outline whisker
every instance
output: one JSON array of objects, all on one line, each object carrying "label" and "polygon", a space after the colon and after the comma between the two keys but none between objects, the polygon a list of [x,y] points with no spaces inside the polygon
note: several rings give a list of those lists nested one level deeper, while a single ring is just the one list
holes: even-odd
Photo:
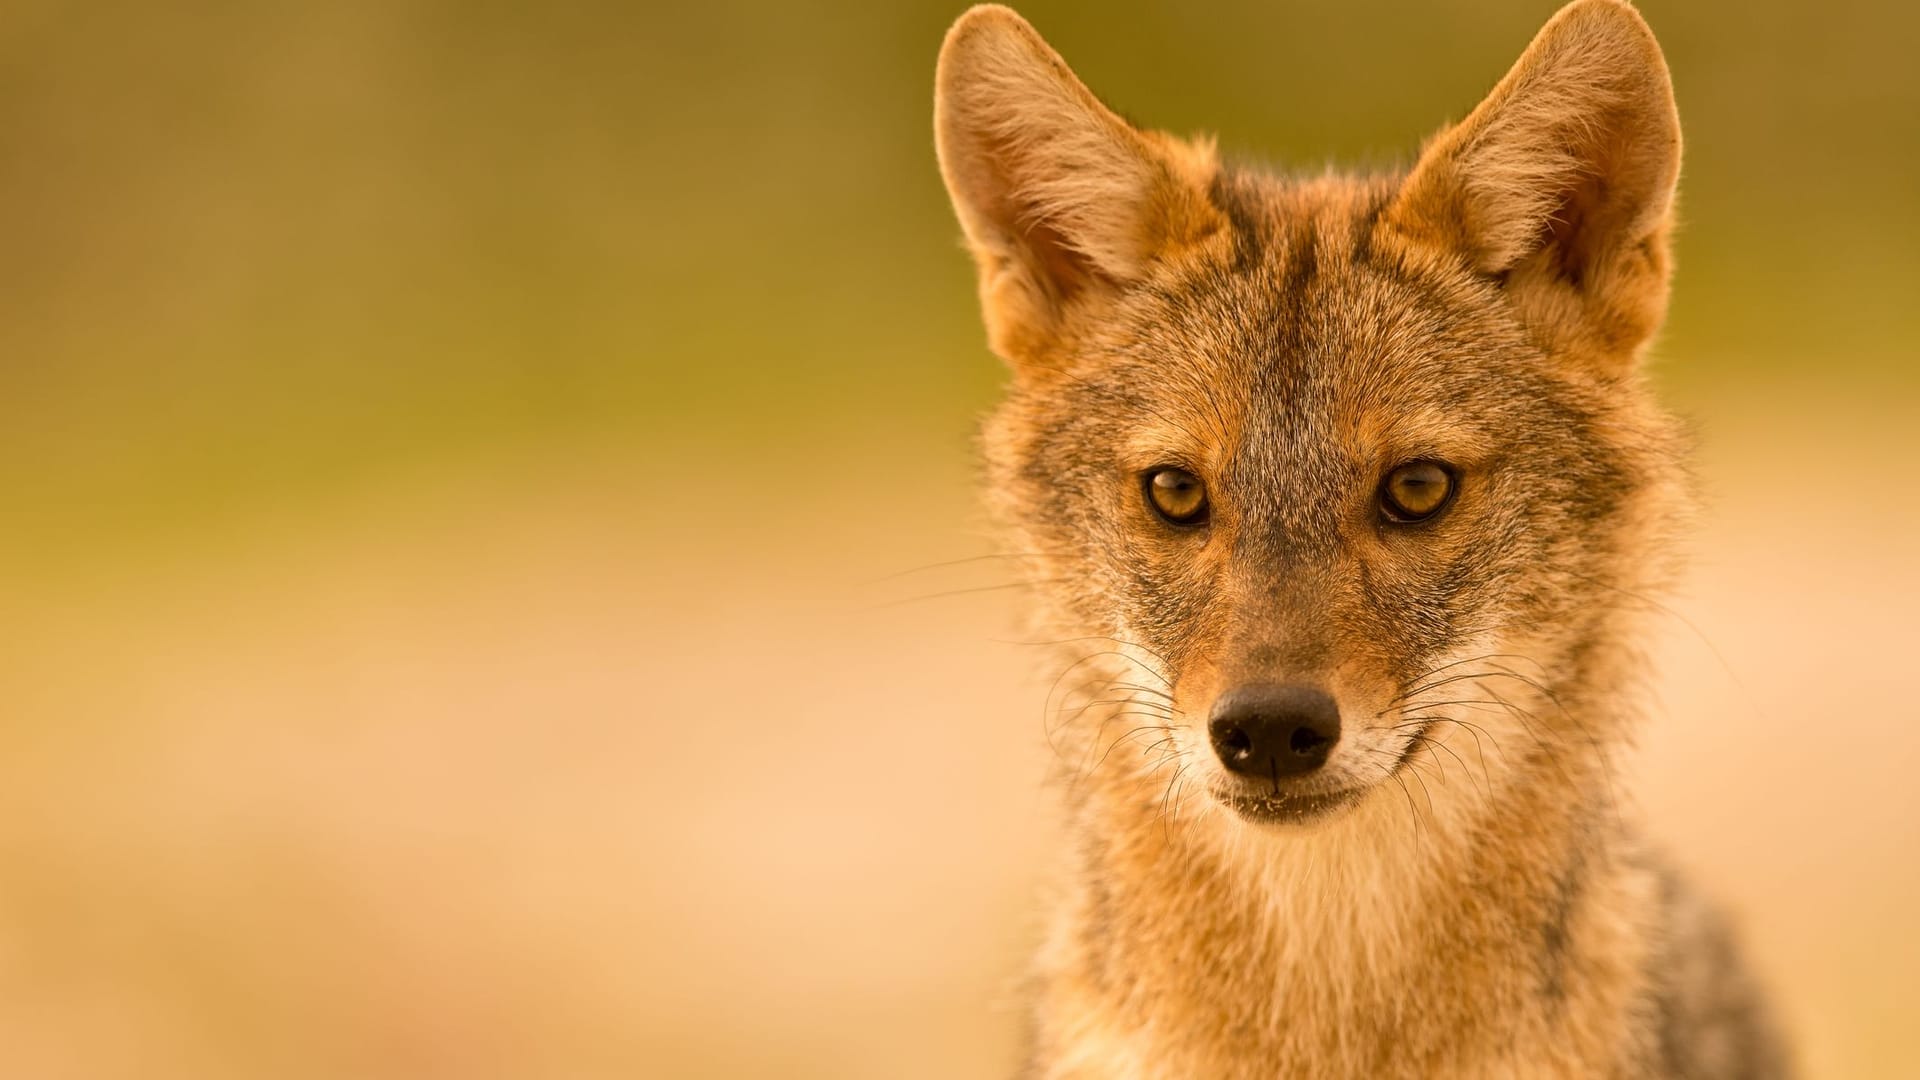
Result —
[{"label": "whisker", "polygon": [[1069,715],[1076,718],[1094,707],[1105,705],[1136,705],[1144,709],[1154,709],[1170,716],[1174,711],[1172,706],[1150,701],[1142,701],[1129,697],[1123,698],[1107,698],[1094,700],[1080,706],[1068,714],[1064,705],[1055,715]]},{"label": "whisker", "polygon": [[1117,682],[1110,685],[1110,689],[1128,690],[1153,695],[1171,702],[1174,695],[1167,691],[1131,683],[1121,683]]},{"label": "whisker", "polygon": [[1171,795],[1175,785],[1179,783],[1191,762],[1187,762],[1181,765],[1173,774],[1161,799],[1159,818],[1163,828],[1163,839],[1170,843],[1172,839],[1170,829],[1170,824],[1167,819],[1167,800]]},{"label": "whisker", "polygon": [[1112,741],[1098,760],[1082,775],[1089,776],[1103,765],[1114,749],[1121,743],[1142,732],[1149,731],[1168,731],[1165,724],[1153,724],[1136,727]]},{"label": "whisker", "polygon": [[[1393,699],[1381,710],[1382,714],[1418,695],[1430,692],[1457,682],[1499,677],[1515,679],[1538,689],[1544,689],[1537,681],[1504,668],[1495,666],[1492,670],[1457,674],[1434,680],[1412,689]],[[1478,662],[1487,658],[1473,658]]]},{"label": "whisker", "polygon": [[[1481,739],[1482,729],[1477,725],[1448,716],[1435,714],[1407,717],[1407,722],[1373,730],[1397,730],[1423,722],[1430,724],[1436,722],[1446,722],[1461,727],[1475,740],[1476,753],[1483,775],[1483,789],[1490,795],[1490,776]],[[1491,733],[1487,733],[1487,739],[1494,742],[1496,751],[1505,756]],[[1436,744],[1448,749],[1458,761],[1460,756],[1442,742]],[[1470,771],[1462,760],[1462,770]]]},{"label": "whisker", "polygon": [[[1088,663],[1108,655],[1125,655],[1112,650],[1105,650],[1080,657],[1061,672],[1050,685],[1043,703],[1043,724],[1048,733],[1049,741],[1051,746],[1053,726],[1050,720],[1056,715],[1055,696],[1061,684],[1076,670]],[[1100,675],[1096,675],[1092,678],[1076,686],[1067,696],[1094,682],[1102,680]],[[1117,681],[1119,675],[1104,680],[1108,682]]]},{"label": "whisker", "polygon": [[864,609],[870,611],[884,610],[909,604],[918,603],[939,599],[1004,590],[1029,588],[1058,583],[1069,579],[1054,578],[996,584],[955,589],[898,599],[877,604]]},{"label": "whisker", "polygon": [[1035,647],[1070,644],[1088,641],[1106,641],[1128,648],[1138,649],[1169,667],[1173,666],[1167,657],[1148,647],[1139,643],[1104,635],[1084,635],[1075,637],[1045,640],[1026,640],[995,638],[991,639],[994,643]]},{"label": "whisker", "polygon": [[[1542,692],[1554,703],[1564,718],[1575,725],[1586,739],[1600,767],[1602,780],[1606,787],[1606,799],[1616,824],[1620,821],[1619,802],[1614,780],[1611,755],[1586,724],[1564,707],[1556,696],[1542,688]],[[1503,701],[1497,692],[1485,687],[1490,696]]]},{"label": "whisker", "polygon": [[1759,702],[1738,672],[1711,638],[1686,615],[1654,598],[1627,588],[1570,570],[1562,570],[1568,575],[1613,591],[1638,602],[1656,612],[1673,618],[1694,635],[1709,651],[1747,702],[1748,707],[1764,719],[1766,715]]},{"label": "whisker", "polygon": [[1454,669],[1468,664],[1500,659],[1516,659],[1538,664],[1522,654],[1494,653],[1462,659],[1444,664],[1429,670],[1413,680],[1414,684],[1401,694],[1388,701],[1389,705],[1431,688],[1417,685],[1422,681],[1442,672]]},{"label": "whisker", "polygon": [[1386,777],[1394,780],[1401,789],[1406,800],[1417,844],[1423,844],[1422,830],[1416,807],[1409,791],[1397,770],[1382,767]]},{"label": "whisker", "polygon": [[915,574],[993,560],[1060,557],[1071,556],[1072,552],[1013,552],[993,553],[933,562],[889,573],[859,582],[860,586],[873,586]]},{"label": "whisker", "polygon": [[[1432,724],[1427,724],[1412,738],[1425,747],[1431,747],[1445,752],[1457,762],[1471,784],[1472,780],[1471,770],[1463,758],[1442,739],[1431,737],[1426,730]],[[1484,775],[1484,761],[1482,761],[1483,777],[1482,794],[1490,798],[1490,779]],[[1442,769],[1442,775],[1444,783],[1444,769]]]},{"label": "whisker", "polygon": [[1050,694],[1070,674],[1085,664],[1104,657],[1118,657],[1153,675],[1171,687],[1172,683],[1165,676],[1134,658],[1119,650],[1102,650],[1080,657],[1061,672],[1050,689]]}]

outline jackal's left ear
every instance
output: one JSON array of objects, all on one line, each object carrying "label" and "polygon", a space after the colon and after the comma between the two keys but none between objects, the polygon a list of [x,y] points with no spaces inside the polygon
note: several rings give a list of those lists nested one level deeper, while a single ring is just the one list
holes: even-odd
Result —
[{"label": "jackal's left ear", "polygon": [[1527,322],[1558,347],[1630,361],[1664,316],[1669,263],[1668,235],[1680,159],[1680,135],[1669,75],[1659,47],[1645,21],[1625,0],[1574,0],[1547,23],[1511,71],[1465,120],[1442,133],[1427,147],[1384,220],[1411,241],[1464,257],[1476,271],[1499,278]]},{"label": "jackal's left ear", "polygon": [[1015,366],[1044,347],[1072,304],[1143,277],[1156,260],[1219,229],[1225,220],[1207,196],[1216,167],[1211,149],[1133,127],[1102,104],[1026,21],[1008,8],[988,4],[969,9],[951,28],[943,45],[936,73],[935,136],[942,173],[979,269],[981,296],[992,348]]}]

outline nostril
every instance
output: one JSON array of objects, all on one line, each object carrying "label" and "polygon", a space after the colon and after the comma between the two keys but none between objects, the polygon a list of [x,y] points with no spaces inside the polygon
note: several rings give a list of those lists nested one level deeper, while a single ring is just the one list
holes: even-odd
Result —
[{"label": "nostril", "polygon": [[1323,751],[1331,740],[1310,727],[1302,726],[1294,729],[1289,738],[1289,747],[1294,754],[1304,757],[1315,755]]},{"label": "nostril", "polygon": [[1236,726],[1229,726],[1218,733],[1217,742],[1222,751],[1236,761],[1245,760],[1252,752],[1252,740],[1244,730]]}]

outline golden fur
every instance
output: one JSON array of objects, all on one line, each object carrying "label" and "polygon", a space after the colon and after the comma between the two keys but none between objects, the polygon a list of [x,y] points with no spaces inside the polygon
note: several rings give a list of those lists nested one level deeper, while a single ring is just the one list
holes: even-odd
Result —
[{"label": "golden fur", "polygon": [[[1787,1067],[1720,925],[1641,846],[1613,787],[1612,758],[1640,711],[1639,620],[1674,571],[1668,541],[1688,507],[1683,441],[1646,389],[1637,361],[1664,314],[1680,132],[1664,61],[1644,21],[1619,0],[1577,0],[1554,17],[1480,107],[1433,139],[1406,175],[1291,179],[1222,165],[1211,144],[1135,129],[1102,104],[1022,18],[1001,6],[974,7],[949,32],[936,71],[936,139],[942,170],[976,263],[989,342],[1012,368],[1011,392],[985,428],[991,499],[1017,559],[1040,589],[1039,621],[1064,650],[1058,727],[1074,846],[1035,974],[1033,1077],[1781,1076]],[[1338,700],[1343,732],[1327,763],[1294,793],[1256,791],[1221,767],[1207,741],[1207,712],[1226,690],[1260,680],[1313,683]],[[1444,461],[1457,479],[1446,511],[1414,527],[1381,520],[1380,476],[1414,460]],[[1170,529],[1141,500],[1140,478],[1170,466],[1204,479],[1211,504],[1204,528]],[[1282,814],[1310,796],[1349,799],[1341,809],[1262,824],[1230,808],[1255,795]]]}]

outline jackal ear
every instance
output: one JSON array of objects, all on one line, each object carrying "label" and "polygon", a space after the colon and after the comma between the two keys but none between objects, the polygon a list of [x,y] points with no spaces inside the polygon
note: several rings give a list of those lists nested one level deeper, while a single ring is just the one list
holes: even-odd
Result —
[{"label": "jackal ear", "polygon": [[1657,327],[1664,313],[1669,263],[1667,241],[1680,159],[1680,132],[1668,70],[1648,25],[1625,0],[1574,0],[1545,25],[1510,72],[1465,120],[1438,135],[1424,151],[1384,220],[1411,239],[1464,256],[1474,270],[1499,278],[1528,322],[1563,346],[1630,358]]},{"label": "jackal ear", "polygon": [[1217,167],[1210,145],[1192,145],[1159,133],[1139,131],[1103,105],[1024,19],[1005,7],[984,4],[968,10],[947,33],[936,71],[935,136],[942,174],[979,270],[981,297],[992,348],[1015,364],[1042,346],[1067,307],[1090,293],[1140,279],[1157,259],[1212,232],[1225,222],[1206,194]]}]

